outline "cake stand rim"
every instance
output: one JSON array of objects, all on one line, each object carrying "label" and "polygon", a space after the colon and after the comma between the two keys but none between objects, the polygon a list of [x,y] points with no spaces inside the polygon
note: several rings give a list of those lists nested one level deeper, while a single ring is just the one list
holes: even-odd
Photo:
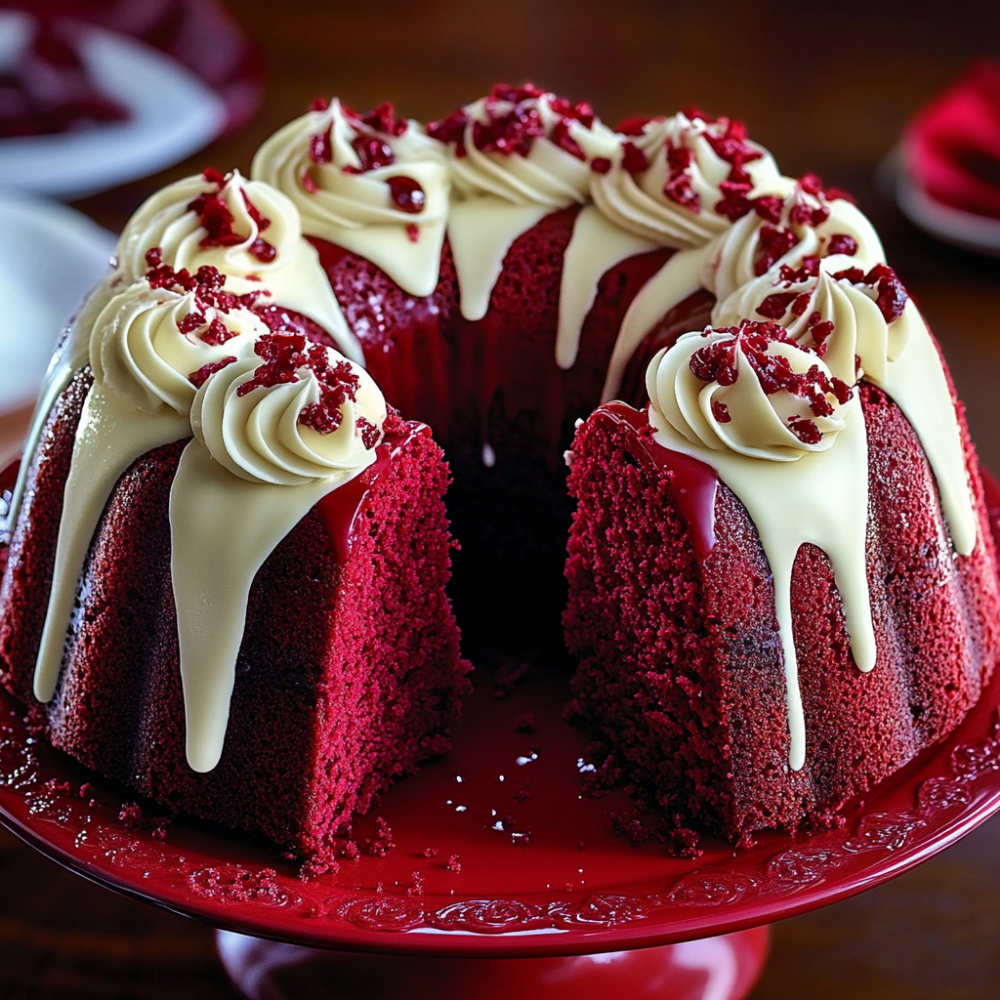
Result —
[{"label": "cake stand rim", "polygon": [[[127,896],[228,931],[317,948],[394,955],[483,958],[555,957],[648,948],[738,931],[794,916],[847,898],[905,873],[950,846],[1000,810],[1000,670],[996,670],[983,696],[954,731],[880,784],[853,816],[854,832],[829,831],[811,836],[765,835],[759,844],[733,856],[752,863],[760,850],[760,879],[753,892],[784,883],[792,888],[786,894],[748,898],[691,900],[676,896],[680,886],[710,868],[694,868],[684,873],[648,914],[628,916],[629,899],[610,893],[576,893],[578,907],[562,924],[512,932],[489,921],[473,931],[399,925],[399,929],[371,929],[363,922],[314,920],[275,907],[198,895],[193,887],[168,894],[152,889],[135,870],[126,874],[115,868],[112,851],[106,864],[97,865],[61,846],[46,830],[52,829],[51,818],[25,810],[25,820],[8,811],[6,799],[20,792],[0,786],[0,823],[41,854],[89,880]],[[536,908],[536,894],[526,893],[484,900],[463,893],[460,897],[430,896],[411,903],[419,909],[428,901]],[[407,898],[393,893],[378,897],[354,889],[333,887],[369,906],[397,906],[405,919]],[[602,907],[623,899],[625,918],[588,922],[587,902],[598,897]],[[983,473],[994,536],[1000,521],[1000,484]],[[836,867],[874,850],[885,856],[851,874],[836,873]],[[707,875],[702,890],[732,891],[732,883],[721,881],[713,888]],[[929,790],[937,796],[919,812],[928,782],[944,782]],[[878,806],[915,802],[915,807],[881,813]],[[736,874],[737,889],[741,878],[752,883],[753,876]],[[947,761],[952,776],[938,773]],[[909,840],[910,833],[923,829],[925,835]],[[14,700],[3,691],[5,706]],[[0,741],[17,749],[15,740]],[[156,845],[146,832],[149,847]],[[664,908],[672,915],[663,921]],[[650,919],[659,910],[662,919]]]}]

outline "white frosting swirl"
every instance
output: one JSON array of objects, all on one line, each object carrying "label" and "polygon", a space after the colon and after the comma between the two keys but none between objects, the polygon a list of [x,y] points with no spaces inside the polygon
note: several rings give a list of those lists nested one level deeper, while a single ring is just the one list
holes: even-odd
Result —
[{"label": "white frosting swirl", "polygon": [[[615,134],[596,119],[589,128],[580,121],[563,116],[553,109],[554,94],[543,94],[515,102],[497,97],[483,98],[465,107],[462,112],[467,118],[462,137],[463,156],[452,142],[447,147],[454,189],[463,198],[490,195],[519,206],[543,206],[553,210],[587,202],[590,177],[589,159],[615,145]],[[525,115],[537,112],[544,133],[533,137],[526,154],[481,149],[475,143],[476,125],[487,126],[498,118],[512,114]],[[556,128],[564,128],[568,140],[579,147],[584,157],[577,156],[558,145],[553,136]]]},{"label": "white frosting swirl", "polygon": [[[648,122],[641,135],[627,138],[618,137],[602,155],[612,163],[605,173],[593,172],[589,178],[593,201],[609,219],[628,230],[662,245],[683,249],[700,246],[730,227],[730,219],[714,210],[723,197],[720,186],[730,175],[733,166],[717,154],[708,137],[723,139],[729,123],[726,119],[710,124],[699,118],[691,119],[681,112],[672,117]],[[753,186],[748,196],[753,197],[771,188],[780,175],[771,154],[755,143],[744,142],[744,146],[759,157],[743,164]],[[664,190],[673,172],[668,161],[668,150],[687,150],[688,165],[684,171],[692,194],[697,196],[697,210],[669,197]],[[635,174],[626,169],[625,142],[630,142],[649,164],[646,169]]]},{"label": "white frosting swirl", "polygon": [[[291,198],[301,217],[303,231],[341,246],[373,261],[413,295],[426,296],[433,290],[447,221],[450,178],[442,145],[429,138],[418,123],[409,121],[401,135],[377,132],[346,112],[335,98],[326,110],[313,110],[283,127],[262,145],[253,160],[252,177],[272,185]],[[352,142],[361,137],[388,146],[393,163],[366,170]],[[394,185],[419,185],[408,201],[397,202]],[[318,161],[313,149],[319,142],[325,149]]]},{"label": "white frosting swirl", "polygon": [[[694,332],[683,335],[673,346],[658,353],[647,368],[646,381],[652,407],[660,417],[691,444],[715,451],[729,450],[745,456],[783,462],[796,461],[809,452],[827,451],[845,425],[839,401],[830,392],[822,393],[832,412],[816,417],[807,398],[783,389],[767,394],[749,358],[745,332],[707,330],[704,334]],[[736,377],[732,384],[700,380],[692,370],[692,359],[697,351],[716,345],[731,345]],[[783,359],[795,374],[805,374],[815,367],[818,385],[832,375],[821,359],[794,344],[771,339],[765,350],[769,357]],[[820,440],[808,444],[789,427],[789,420],[813,422]]]},{"label": "white frosting swirl", "polygon": [[[885,260],[883,248],[873,226],[858,208],[842,197],[828,202],[824,197],[806,193],[794,179],[781,177],[774,182],[769,193],[783,199],[779,221],[773,222],[752,211],[738,220],[719,235],[710,253],[703,278],[703,285],[714,293],[718,301],[725,301],[739,289],[758,278],[765,264],[764,272],[775,271],[783,265],[797,266],[806,256],[826,254],[833,236],[848,236],[855,242],[857,249],[849,264],[867,269]],[[810,211],[828,210],[828,215],[818,226],[796,214],[804,208]],[[762,243],[762,234],[773,237],[776,229],[779,242],[784,237],[787,242],[779,253],[780,242],[774,243],[770,256]]]},{"label": "white frosting swirl", "polygon": [[[248,352],[242,357],[213,375],[197,392],[191,412],[192,428],[196,437],[217,462],[239,478],[253,482],[295,486],[322,480],[345,482],[357,476],[376,459],[375,447],[366,447],[362,437],[361,417],[380,431],[387,414],[384,397],[371,377],[359,365],[350,365],[359,382],[354,399],[343,402],[341,423],[334,432],[323,434],[298,422],[304,408],[320,401],[320,384],[314,372],[306,366],[296,369],[296,382],[257,387],[240,396],[239,387],[252,379],[262,359]],[[331,366],[347,359],[330,348],[326,353]]]},{"label": "white frosting swirl", "polygon": [[[440,144],[429,138],[418,123],[412,121],[400,136],[378,133],[378,138],[392,150],[394,163],[362,172],[362,162],[350,141],[363,134],[361,122],[346,116],[338,99],[333,99],[327,109],[311,111],[280,129],[263,144],[254,157],[252,175],[256,181],[264,181],[286,194],[301,214],[303,231],[339,243],[342,230],[357,230],[369,226],[443,225],[446,220],[450,185],[444,151]],[[424,194],[420,211],[403,211],[393,202],[387,181],[400,175],[418,182]],[[314,140],[329,134],[329,162],[317,162],[310,155]]]},{"label": "white frosting swirl", "polygon": [[[767,319],[782,325],[796,342],[819,353],[832,373],[851,385],[862,375],[877,385],[885,386],[887,366],[901,355],[909,339],[911,324],[908,312],[888,324],[874,299],[876,288],[833,276],[856,266],[854,257],[836,255],[819,260],[817,275],[802,275],[793,280],[776,280],[773,273],[762,276],[735,291],[728,299],[716,305],[711,318],[714,326],[728,326],[739,322],[741,318],[763,319],[762,307],[768,314]],[[789,299],[780,315],[772,315],[784,302],[772,310],[763,304],[771,296],[784,296]],[[856,357],[860,359],[861,373],[857,369]]]},{"label": "white frosting swirl", "polygon": [[[163,249],[163,261],[176,269],[186,268],[193,273],[202,265],[212,265],[233,279],[255,276],[264,281],[296,256],[301,235],[301,225],[296,207],[283,193],[260,181],[246,181],[237,170],[227,175],[222,186],[202,175],[185,178],[164,188],[145,202],[127,223],[119,243],[118,265],[129,281],[135,281],[147,271],[146,252],[155,247]],[[232,230],[240,239],[229,246],[205,245],[209,236],[198,213],[189,207],[199,196],[216,194],[232,216]],[[254,250],[259,238],[275,249],[273,259],[263,260]],[[268,225],[262,229],[247,202]]]},{"label": "white frosting swirl", "polygon": [[[186,417],[194,400],[195,387],[188,376],[205,366],[238,354],[267,332],[267,328],[255,314],[245,308],[235,308],[226,313],[196,301],[196,294],[153,288],[143,279],[112,298],[96,319],[90,341],[90,362],[96,383],[145,412],[156,412],[166,405]],[[210,343],[203,339],[215,321],[221,322],[231,336],[222,343]],[[201,321],[183,323],[193,312],[202,317]],[[181,324],[191,329],[181,333]]]}]

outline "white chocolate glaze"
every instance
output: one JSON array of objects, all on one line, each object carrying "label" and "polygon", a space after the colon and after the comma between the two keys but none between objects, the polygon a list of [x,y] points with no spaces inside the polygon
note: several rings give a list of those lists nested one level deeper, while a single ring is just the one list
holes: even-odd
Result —
[{"label": "white chocolate glaze", "polygon": [[646,284],[635,297],[625,315],[614,347],[602,393],[602,403],[612,399],[619,390],[629,360],[653,328],[670,310],[703,287],[702,280],[709,248],[707,246],[696,250],[683,250],[674,254],[667,262]]},{"label": "white chocolate glaze", "polygon": [[515,240],[551,212],[548,207],[536,204],[513,205],[497,197],[485,195],[454,204],[448,221],[448,235],[453,251],[460,292],[460,306],[462,317],[471,321],[482,319],[486,315],[492,291],[501,272],[504,258]]},{"label": "white chocolate glaze", "polygon": [[349,477],[315,478],[293,487],[240,479],[214,460],[206,449],[195,439],[185,449],[170,494],[171,570],[178,625],[181,674],[185,708],[187,761],[196,772],[213,770],[221,755],[227,728],[237,655],[242,641],[249,592],[255,575],[277,545],[323,496],[342,485]]},{"label": "white chocolate glaze", "polygon": [[583,324],[597,296],[598,283],[608,270],[629,257],[654,249],[655,245],[647,239],[624,230],[610,222],[594,205],[588,205],[582,209],[575,220],[573,234],[564,256],[559,302],[559,321],[556,343],[556,362],[560,368],[570,369],[576,361]]},{"label": "white chocolate glaze", "polygon": [[127,400],[111,394],[95,383],[86,398],[75,441],[70,472],[65,485],[63,511],[59,529],[52,585],[34,677],[34,692],[39,701],[48,702],[55,693],[63,658],[66,632],[85,560],[94,534],[115,484],[134,461],[150,450],[189,436],[189,421],[166,405],[151,413],[138,410]]}]

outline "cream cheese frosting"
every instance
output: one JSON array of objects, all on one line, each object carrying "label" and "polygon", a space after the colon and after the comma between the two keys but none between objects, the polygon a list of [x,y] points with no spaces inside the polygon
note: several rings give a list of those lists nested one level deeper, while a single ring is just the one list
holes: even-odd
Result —
[{"label": "cream cheese frosting", "polygon": [[126,285],[139,279],[148,268],[147,253],[158,248],[162,264],[195,273],[200,266],[212,266],[227,276],[228,289],[237,294],[256,293],[263,298],[309,317],[327,331],[342,352],[357,362],[364,361],[360,345],[349,329],[312,246],[303,238],[301,217],[294,203],[285,193],[260,180],[245,180],[237,170],[225,176],[210,170],[201,175],[185,178],[158,191],[139,208],[122,232],[118,252],[118,269]]},{"label": "cream cheese frosting", "polygon": [[673,117],[651,119],[607,149],[605,162],[591,176],[590,186],[593,201],[606,216],[621,227],[658,244],[679,249],[699,247],[731,226],[730,216],[719,211],[720,204],[726,208],[727,191],[738,185],[742,199],[752,199],[763,193],[771,193],[780,176],[772,156],[762,147],[746,141],[741,125],[724,118],[711,123],[699,114],[679,113]]},{"label": "cream cheese frosting", "polygon": [[283,191],[297,208],[304,232],[342,246],[378,264],[404,291],[424,298],[436,287],[447,218],[451,178],[442,145],[429,138],[418,122],[396,121],[390,109],[363,117],[348,113],[337,99],[318,102],[309,113],[283,127],[261,146],[253,161],[252,177]]}]

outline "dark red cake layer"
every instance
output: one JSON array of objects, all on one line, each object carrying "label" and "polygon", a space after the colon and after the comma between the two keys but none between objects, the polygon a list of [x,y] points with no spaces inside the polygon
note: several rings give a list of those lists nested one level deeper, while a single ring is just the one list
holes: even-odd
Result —
[{"label": "dark red cake layer", "polygon": [[[554,360],[563,260],[579,209],[574,207],[553,212],[515,240],[505,258],[486,316],[473,323],[460,317],[458,284],[450,246],[444,245],[437,288],[425,300],[408,295],[370,261],[320,240],[314,241],[348,323],[363,345],[367,366],[389,401],[403,412],[430,425],[447,452],[456,480],[447,498],[449,514],[462,547],[455,557],[455,606],[463,623],[517,640],[535,639],[540,629],[553,634],[566,598],[560,578],[571,511],[562,456],[572,438],[575,421],[588,415],[599,404],[610,358],[624,315],[638,291],[673,253],[665,249],[634,256],[611,268],[600,280],[596,299],[584,323],[577,360],[569,370],[560,369]],[[673,312],[650,335],[625,374],[622,397],[638,404],[645,399],[644,365],[659,346],[707,323],[712,297],[700,292]],[[492,449],[494,465],[484,462],[486,444]]]},{"label": "dark red cake layer", "polygon": [[395,454],[364,495],[354,526],[350,557],[339,562],[322,512],[314,508],[272,553],[253,582],[224,752],[217,768],[203,775],[186,764],[175,611],[170,576],[169,493],[184,440],[143,455],[122,477],[97,531],[82,582],[83,607],[76,615],[58,693],[50,706],[37,706],[30,691],[49,587],[67,458],[90,376],[80,373],[55,408],[34,468],[25,513],[11,547],[11,565],[0,600],[0,656],[4,684],[34,708],[35,725],[53,744],[106,775],[120,779],[158,802],[239,829],[257,832],[307,855],[316,852],[398,776],[413,770],[420,760],[448,749],[448,728],[457,715],[468,666],[459,656],[458,633],[445,595],[451,538],[441,499],[450,477],[439,448],[421,426],[390,417],[385,428]]},{"label": "dark red cake layer", "polygon": [[[680,512],[671,455],[614,410],[602,409],[581,427],[573,444],[570,488],[578,500],[567,567],[570,596],[565,622],[570,649],[580,659],[571,710],[592,731],[601,780],[623,781],[638,798],[678,826],[712,830],[737,842],[766,827],[787,829],[836,823],[836,811],[954,728],[978,698],[1000,655],[1000,606],[995,555],[977,474],[973,476],[981,537],[970,557],[956,556],[941,515],[934,478],[914,432],[895,404],[878,389],[862,383],[861,394],[868,435],[870,506],[867,559],[878,655],[876,669],[865,675],[855,665],[829,560],[816,546],[803,545],[795,564],[792,582],[793,625],[807,728],[807,756],[803,770],[790,773],[785,683],[770,572],[754,525],[736,495],[720,483],[714,501],[714,546],[702,563],[695,558],[689,512]],[[978,468],[963,424],[969,468]]]}]

